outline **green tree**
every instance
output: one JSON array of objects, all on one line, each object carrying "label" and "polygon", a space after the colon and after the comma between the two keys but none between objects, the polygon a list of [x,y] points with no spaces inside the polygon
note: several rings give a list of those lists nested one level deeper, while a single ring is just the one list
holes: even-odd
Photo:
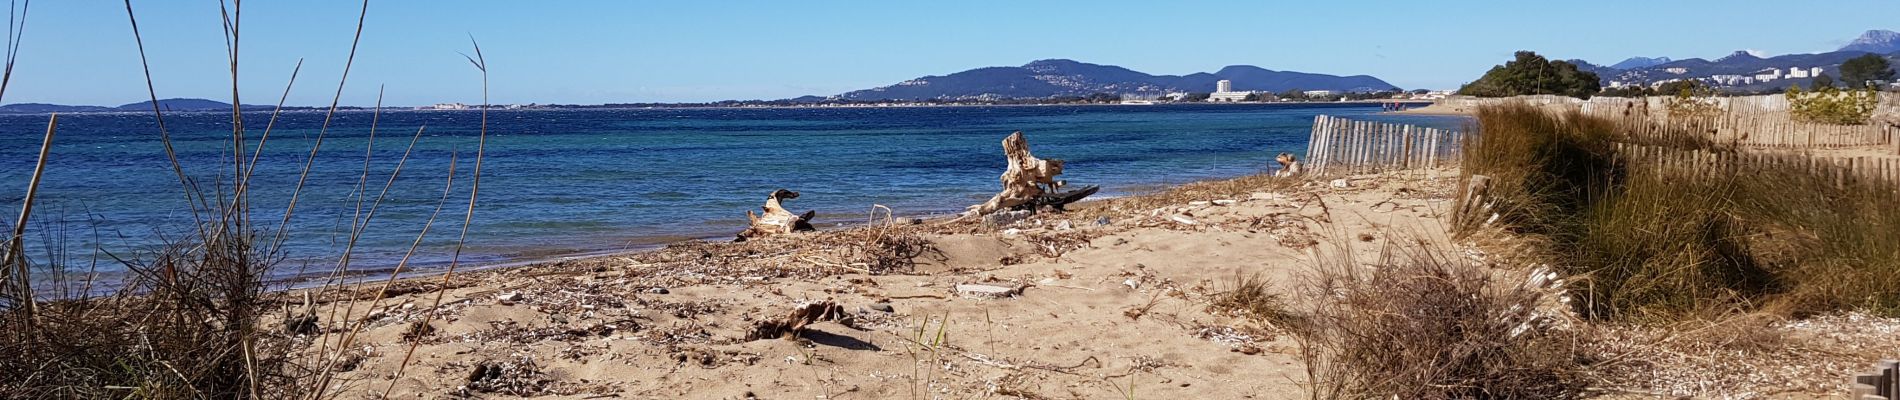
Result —
[{"label": "green tree", "polygon": [[1303,90],[1296,88],[1291,88],[1279,94],[1279,97],[1285,100],[1304,100],[1306,97]]},{"label": "green tree", "polygon": [[1835,84],[1834,80],[1831,76],[1824,74],[1820,74],[1812,78],[1811,84],[1815,89],[1830,88],[1834,88]]},{"label": "green tree", "polygon": [[1894,81],[1895,72],[1887,59],[1876,54],[1867,54],[1846,61],[1840,66],[1841,77],[1848,88],[1857,88],[1865,86],[1870,81]]},{"label": "green tree", "polygon": [[1459,94],[1486,97],[1498,97],[1551,94],[1582,98],[1587,98],[1601,90],[1599,78],[1595,73],[1579,70],[1576,65],[1563,61],[1552,61],[1531,51],[1518,51],[1514,60],[1492,68],[1479,79],[1460,88]]}]

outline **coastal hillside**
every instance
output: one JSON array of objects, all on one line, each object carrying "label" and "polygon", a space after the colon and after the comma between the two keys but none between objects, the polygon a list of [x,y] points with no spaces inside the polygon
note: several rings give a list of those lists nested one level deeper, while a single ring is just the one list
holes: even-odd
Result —
[{"label": "coastal hillside", "polygon": [[1831,77],[1838,77],[1841,64],[1847,60],[1869,54],[1881,55],[1891,61],[1900,61],[1900,33],[1886,30],[1869,30],[1836,51],[1810,54],[1789,54],[1773,56],[1742,50],[1712,60],[1703,58],[1672,59],[1668,57],[1632,57],[1611,65],[1597,65],[1579,60],[1569,60],[1584,70],[1597,73],[1605,87],[1617,87],[1629,85],[1648,85],[1677,80],[1697,79],[1707,81],[1714,87],[1743,91],[1780,89],[1794,83],[1809,87],[1816,70]]},{"label": "coastal hillside", "polygon": [[1063,59],[1037,60],[1019,67],[986,67],[939,76],[926,76],[886,86],[843,93],[833,98],[848,100],[996,99],[1005,98],[1042,98],[1060,96],[1085,96],[1098,93],[1119,94],[1160,94],[1174,92],[1213,92],[1219,80],[1230,80],[1235,91],[1323,90],[1368,92],[1396,89],[1394,85],[1375,77],[1364,75],[1343,76],[1289,71],[1278,71],[1252,66],[1238,65],[1225,67],[1215,72],[1183,75],[1152,75],[1117,66],[1093,64]]}]

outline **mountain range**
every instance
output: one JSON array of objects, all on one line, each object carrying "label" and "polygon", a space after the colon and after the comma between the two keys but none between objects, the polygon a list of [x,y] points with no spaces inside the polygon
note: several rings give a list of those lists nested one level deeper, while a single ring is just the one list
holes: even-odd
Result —
[{"label": "mountain range", "polygon": [[1632,57],[1607,67],[1622,70],[1641,68],[1653,66],[1671,62],[1672,60],[1668,57]]},{"label": "mountain range", "polygon": [[1900,32],[1885,30],[1869,30],[1848,44],[1842,47],[1836,51],[1859,51],[1880,54],[1886,54],[1900,51]]},{"label": "mountain range", "polygon": [[[0,113],[30,113],[34,114],[53,113],[106,112],[150,112],[153,108],[151,101],[142,101],[113,107],[82,105],[65,105],[38,103],[23,103],[0,105]],[[231,108],[230,104],[212,100],[189,98],[158,99],[159,108],[165,111],[183,112],[188,111],[214,111],[223,110],[227,111]],[[246,105],[242,107],[247,110],[268,109],[273,106]]]},{"label": "mountain range", "polygon": [[[1763,57],[1749,51],[1737,51],[1713,60],[1694,58],[1675,60],[1665,57],[1633,57],[1605,67],[1582,60],[1568,60],[1583,70],[1596,73],[1606,86],[1613,82],[1641,84],[1672,79],[1707,78],[1720,75],[1754,76],[1758,72],[1773,68],[1786,72],[1791,68],[1811,69],[1820,67],[1824,74],[1838,77],[1840,64],[1850,59],[1872,53],[1888,58],[1891,63],[1900,66],[1900,33],[1884,30],[1869,30],[1836,51],[1812,54],[1792,54]],[[1764,88],[1779,87],[1791,83],[1805,83],[1807,78],[1785,78],[1772,81],[1733,85],[1746,88]]]},{"label": "mountain range", "polygon": [[929,99],[974,100],[1017,98],[1044,98],[1060,96],[1085,96],[1098,93],[1118,94],[1161,94],[1173,92],[1214,92],[1218,80],[1230,80],[1234,91],[1265,91],[1280,92],[1288,90],[1377,91],[1396,89],[1393,85],[1374,77],[1365,75],[1342,76],[1288,71],[1276,71],[1248,65],[1229,66],[1212,73],[1197,73],[1185,75],[1152,75],[1117,66],[1094,64],[1062,59],[1036,60],[1018,67],[985,67],[939,76],[926,76],[886,86],[843,93],[830,98],[846,100],[920,100]]}]

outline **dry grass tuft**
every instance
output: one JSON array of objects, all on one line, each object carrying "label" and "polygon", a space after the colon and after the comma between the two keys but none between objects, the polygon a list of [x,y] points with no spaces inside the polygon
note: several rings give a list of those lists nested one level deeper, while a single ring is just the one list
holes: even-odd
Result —
[{"label": "dry grass tuft", "polygon": [[1278,329],[1298,329],[1300,318],[1290,309],[1285,298],[1279,294],[1272,291],[1273,287],[1270,281],[1258,274],[1246,275],[1237,273],[1223,291],[1214,294],[1207,308],[1211,313],[1234,315],[1261,322]]},{"label": "dry grass tuft", "polygon": [[1320,262],[1304,299],[1306,323],[1296,333],[1316,399],[1402,398],[1411,399],[1498,398],[1566,399],[1583,397],[1590,369],[1567,331],[1547,328],[1548,318],[1535,311],[1549,293],[1539,287],[1496,283],[1488,270],[1463,259],[1450,258],[1431,250],[1418,250],[1399,255],[1389,254],[1369,271],[1348,257]]}]

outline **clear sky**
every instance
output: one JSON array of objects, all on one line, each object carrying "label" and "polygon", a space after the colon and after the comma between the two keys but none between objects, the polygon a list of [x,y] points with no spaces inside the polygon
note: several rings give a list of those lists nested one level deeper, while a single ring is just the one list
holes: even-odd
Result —
[{"label": "clear sky", "polygon": [[[490,64],[494,103],[591,103],[785,98],[808,94],[826,95],[984,66],[1019,65],[1036,59],[1059,58],[1122,66],[1152,74],[1187,74],[1242,63],[1272,69],[1348,75],[1371,74],[1404,88],[1454,88],[1520,49],[1607,64],[1631,56],[1718,57],[1743,48],[1771,54],[1828,52],[1869,29],[1900,29],[1900,1],[1482,1],[821,1],[456,1],[376,0],[371,3],[360,51],[342,102],[355,105],[373,105],[377,84],[388,85],[387,103],[397,105],[479,101],[478,75],[457,52],[470,52],[469,34],[479,39]],[[33,2],[12,85],[3,102],[115,105],[143,100],[146,94],[123,3],[116,0],[44,0]],[[349,1],[251,1],[243,9],[241,79],[245,103],[268,104],[278,97],[295,61],[304,58],[304,71],[289,101],[293,105],[327,105],[341,71],[360,3]],[[134,0],[160,96],[228,99],[229,85],[216,0]]]}]

